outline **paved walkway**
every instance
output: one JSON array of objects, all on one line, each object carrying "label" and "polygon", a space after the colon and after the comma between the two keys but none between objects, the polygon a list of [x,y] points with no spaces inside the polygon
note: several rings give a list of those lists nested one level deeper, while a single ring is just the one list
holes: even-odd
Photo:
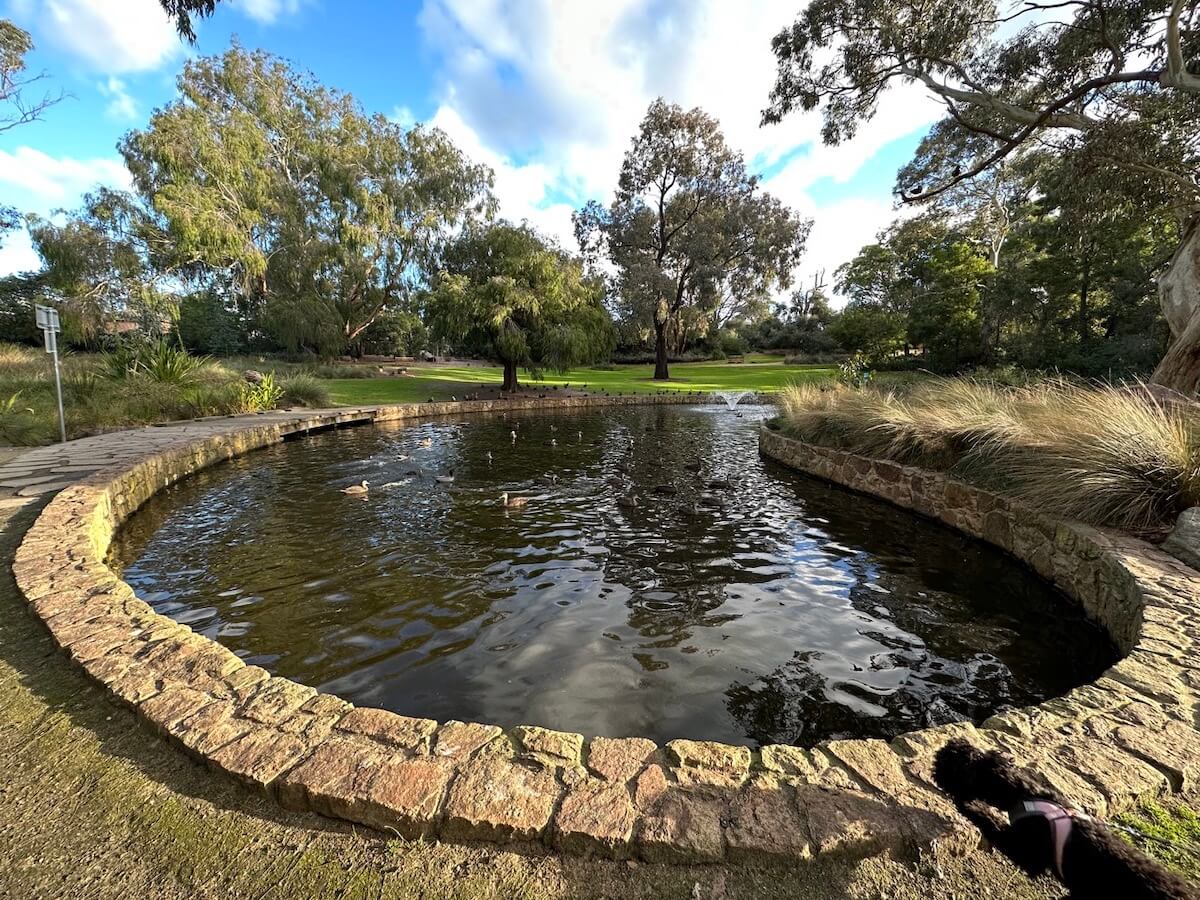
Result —
[{"label": "paved walkway", "polygon": [[[326,410],[280,410],[257,414],[215,417],[170,423],[108,433],[35,448],[0,448],[0,502],[7,506],[22,505],[34,498],[59,491],[70,484],[104,468],[196,439],[235,430],[249,423],[266,424],[315,415]],[[351,415],[357,411],[369,416],[377,407],[339,408],[338,412]]]}]

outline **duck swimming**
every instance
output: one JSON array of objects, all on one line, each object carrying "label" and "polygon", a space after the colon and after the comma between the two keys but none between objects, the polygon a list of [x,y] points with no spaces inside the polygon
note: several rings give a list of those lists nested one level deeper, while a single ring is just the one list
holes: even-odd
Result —
[{"label": "duck swimming", "polygon": [[455,479],[454,471],[450,470],[448,474],[435,476],[435,481],[439,483],[448,484],[453,483]]},{"label": "duck swimming", "polygon": [[364,479],[358,484],[349,486],[341,489],[341,493],[354,496],[360,496],[368,494],[369,482]]},{"label": "duck swimming", "polygon": [[501,505],[507,508],[517,508],[525,506],[529,501],[530,497],[520,496],[515,496],[511,497],[507,492],[503,492],[500,497]]}]

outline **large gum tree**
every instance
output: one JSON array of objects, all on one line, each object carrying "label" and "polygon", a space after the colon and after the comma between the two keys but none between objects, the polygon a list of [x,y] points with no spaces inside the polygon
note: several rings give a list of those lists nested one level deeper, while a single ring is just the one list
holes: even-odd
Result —
[{"label": "large gum tree", "polygon": [[659,99],[651,104],[625,156],[614,200],[607,208],[593,201],[575,214],[575,230],[586,257],[594,263],[602,257],[616,269],[616,287],[628,315],[651,322],[655,336],[655,380],[668,380],[668,333],[686,311],[724,304],[728,306],[788,285],[801,256],[811,224],[761,189],[757,177],[748,172],[742,156],[728,146],[716,120],[700,109],[687,110]]},{"label": "large gum tree", "polygon": [[221,56],[192,59],[178,79],[179,97],[154,113],[147,128],[128,134],[120,146],[138,193],[164,222],[174,248],[176,266],[198,277],[209,276],[228,286],[245,312],[292,350],[309,349],[325,354],[345,352],[385,312],[405,307],[424,286],[442,246],[466,224],[492,215],[491,170],[471,163],[441,131],[419,127],[406,129],[378,115],[368,116],[351,96],[321,85],[312,76],[263,51],[247,51],[236,44]]},{"label": "large gum tree", "polygon": [[1036,148],[1078,159],[1089,183],[1136,200],[1149,216],[1169,217],[1179,233],[1178,249],[1159,274],[1159,299],[1173,338],[1152,379],[1157,384],[1193,396],[1200,381],[1200,197],[1195,178],[1200,156],[1200,77],[1197,73],[1197,0],[1029,0],[1002,7],[988,0],[814,0],[772,43],[779,67],[764,122],[777,122],[796,109],[823,111],[823,140],[832,145],[848,139],[885,104],[896,100],[887,90],[899,82],[920,84],[944,105],[945,117],[905,175],[913,180],[899,187],[906,202],[924,202],[983,176]]}]

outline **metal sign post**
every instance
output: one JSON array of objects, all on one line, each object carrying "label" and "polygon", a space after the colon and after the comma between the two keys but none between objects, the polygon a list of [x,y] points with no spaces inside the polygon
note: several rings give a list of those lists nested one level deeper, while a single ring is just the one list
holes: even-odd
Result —
[{"label": "metal sign post", "polygon": [[60,369],[57,342],[57,336],[61,331],[61,327],[58,312],[54,308],[36,304],[35,311],[37,326],[43,330],[46,350],[53,357],[57,398],[60,426],[61,441],[66,442],[65,418],[62,394]]}]

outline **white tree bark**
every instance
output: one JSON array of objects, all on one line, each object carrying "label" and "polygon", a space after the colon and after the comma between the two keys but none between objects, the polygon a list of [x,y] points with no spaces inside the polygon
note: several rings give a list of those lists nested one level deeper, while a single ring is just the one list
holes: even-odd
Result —
[{"label": "white tree bark", "polygon": [[1194,397],[1200,384],[1200,218],[1189,224],[1180,243],[1167,268],[1158,280],[1159,301],[1171,333],[1171,342],[1166,354],[1151,378],[1151,382]]}]

